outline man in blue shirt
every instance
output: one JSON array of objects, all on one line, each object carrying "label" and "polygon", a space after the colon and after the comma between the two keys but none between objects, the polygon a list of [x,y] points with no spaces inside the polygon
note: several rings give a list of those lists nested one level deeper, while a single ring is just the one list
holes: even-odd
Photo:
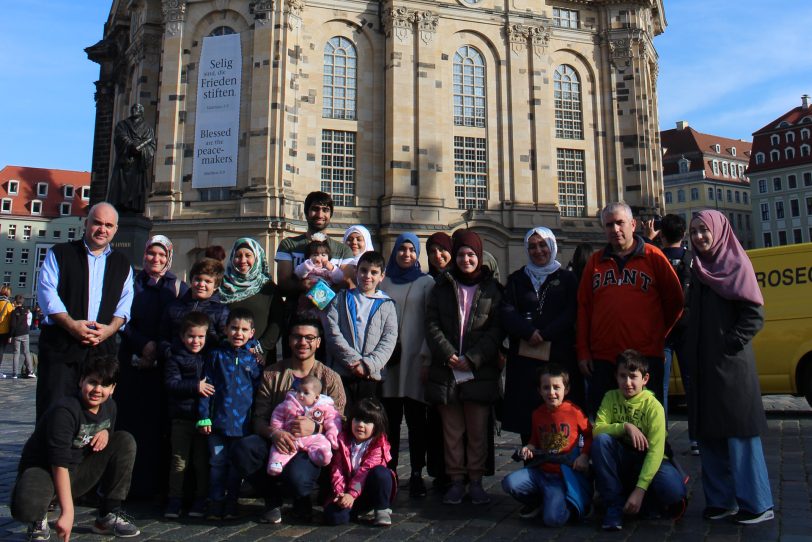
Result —
[{"label": "man in blue shirt", "polygon": [[40,270],[37,293],[38,302],[45,316],[39,341],[39,374],[36,403],[37,419],[56,401],[75,392],[78,386],[80,365],[92,350],[115,356],[116,348],[114,335],[129,319],[133,295],[133,273],[127,258],[121,253],[113,250],[110,245],[118,226],[118,214],[112,205],[100,202],[89,210],[83,239],[53,246],[48,252]]}]

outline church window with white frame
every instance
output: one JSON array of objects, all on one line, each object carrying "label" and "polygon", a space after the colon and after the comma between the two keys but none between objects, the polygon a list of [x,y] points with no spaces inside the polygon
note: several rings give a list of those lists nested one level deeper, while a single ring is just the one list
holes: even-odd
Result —
[{"label": "church window with white frame", "polygon": [[567,149],[557,149],[557,167],[559,202],[559,209],[562,216],[577,217],[583,216],[585,211],[585,198],[586,194],[585,185],[585,159],[583,150]]},{"label": "church window with white frame", "polygon": [[331,195],[336,206],[353,206],[355,197],[356,139],[356,133],[350,131],[322,130],[321,157],[321,190]]},{"label": "church window with white frame", "polygon": [[456,51],[453,61],[453,89],[454,125],[482,128],[486,127],[486,64],[483,56],[475,47],[465,44]]},{"label": "church window with white frame", "polygon": [[554,101],[556,137],[567,139],[583,139],[580,79],[575,69],[568,65],[561,65],[556,68],[554,75]]},{"label": "church window with white frame", "polygon": [[357,53],[354,44],[346,38],[339,36],[331,38],[325,45],[324,54],[323,97],[323,117],[326,118],[356,120],[357,62]]}]

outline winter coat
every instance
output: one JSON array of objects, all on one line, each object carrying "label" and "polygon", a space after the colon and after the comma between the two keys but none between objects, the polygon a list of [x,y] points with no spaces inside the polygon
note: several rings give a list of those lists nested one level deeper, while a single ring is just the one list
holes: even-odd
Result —
[{"label": "winter coat", "polygon": [[165,367],[165,386],[168,393],[168,406],[170,419],[198,420],[199,384],[202,378],[204,362],[204,357],[202,353],[192,353],[185,348],[180,339],[176,338],[173,342],[172,349],[172,354],[167,361]]},{"label": "winter coat", "polygon": [[292,422],[299,416],[304,416],[322,425],[324,435],[334,450],[338,447],[338,438],[341,428],[341,417],[335,408],[333,399],[327,395],[320,394],[315,404],[306,411],[304,406],[299,402],[296,391],[290,391],[286,396],[285,400],[274,409],[270,423],[271,432],[279,430],[290,431]]},{"label": "winter coat", "polygon": [[273,363],[276,359],[276,344],[280,336],[284,320],[284,303],[279,289],[273,281],[267,281],[259,292],[249,297],[227,305],[229,311],[239,308],[249,310],[254,318],[255,337],[260,344],[265,355],[266,363]]},{"label": "winter coat", "polygon": [[[333,455],[330,467],[332,491],[332,495],[327,502],[331,502],[335,496],[346,493],[357,499],[363,490],[366,479],[370,471],[377,466],[386,466],[391,459],[390,446],[385,434],[374,437],[364,455],[359,468],[356,472],[352,474],[351,447],[354,438],[347,431],[340,435],[338,442],[338,449]],[[390,471],[393,477],[392,492],[389,503],[394,502],[397,490],[397,478],[394,472]]]},{"label": "winter coat", "polygon": [[229,345],[225,345],[211,352],[204,366],[203,375],[215,388],[214,396],[200,398],[198,408],[199,420],[210,420],[212,428],[225,436],[234,437],[241,437],[249,434],[251,426],[251,411],[255,391],[259,382],[263,368],[258,364],[254,355],[250,350],[256,346],[257,342],[253,339],[236,350]]},{"label": "winter coat", "polygon": [[744,301],[732,301],[721,297],[700,281],[694,272],[688,296],[690,315],[687,331],[684,335],[685,360],[679,360],[689,364],[693,381],[689,412],[699,438],[745,438],[757,436],[766,430],[766,420],[752,345],[752,339],[764,325],[763,307]]},{"label": "winter coat", "polygon": [[325,332],[330,366],[341,376],[353,376],[348,365],[359,359],[367,369],[371,380],[382,381],[386,375],[385,366],[391,356],[397,341],[397,315],[394,303],[390,297],[379,290],[367,321],[363,344],[357,344],[356,324],[355,315],[356,307],[351,290],[340,290],[330,305],[327,314],[328,321]]},{"label": "winter coat", "polygon": [[431,276],[427,275],[409,283],[396,284],[385,278],[381,287],[396,303],[398,327],[398,341],[401,346],[400,364],[395,366],[387,365],[387,377],[383,384],[381,396],[396,398],[407,397],[425,403],[425,389],[420,379],[421,369],[430,364],[431,354],[425,339],[425,307],[435,283]]},{"label": "winter coat", "polygon": [[29,327],[28,320],[30,312],[27,308],[21,306],[15,308],[13,312],[11,313],[9,333],[10,337],[19,337],[29,335]]},{"label": "winter coat", "polygon": [[[561,268],[548,276],[537,294],[529,277],[522,268],[509,276],[500,308],[501,325],[510,338],[510,343],[507,359],[505,389],[502,419],[505,430],[526,434],[530,434],[532,413],[542,402],[536,386],[528,384],[537,380],[537,370],[546,362],[523,357],[518,354],[520,341],[529,339],[537,329],[545,341],[551,341],[550,361],[565,367],[571,372],[577,370],[575,351],[575,327],[578,285],[572,272]],[[540,298],[543,294],[544,299],[541,313],[539,313]],[[532,319],[525,318],[529,314]]]},{"label": "winter coat", "polygon": [[[498,350],[504,337],[498,316],[502,295],[501,287],[486,269],[485,276],[479,284],[473,299],[468,320],[465,324],[464,345],[459,345],[460,327],[460,302],[457,283],[452,274],[446,273],[440,275],[430,297],[426,310],[426,340],[432,355],[426,390],[426,398],[432,404],[453,404],[459,401],[473,401],[483,403],[492,403],[497,399],[500,370],[498,366]],[[471,362],[474,379],[457,385],[447,359],[461,352]]]}]

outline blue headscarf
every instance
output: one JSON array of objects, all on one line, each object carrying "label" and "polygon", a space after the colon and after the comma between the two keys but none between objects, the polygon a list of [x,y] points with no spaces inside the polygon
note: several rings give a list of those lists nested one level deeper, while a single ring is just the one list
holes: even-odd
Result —
[{"label": "blue headscarf", "polygon": [[[419,262],[420,250],[420,243],[419,239],[415,234],[407,232],[398,236],[395,241],[394,247],[389,258],[385,272],[387,277],[395,284],[405,284],[416,280],[424,275]],[[399,249],[404,242],[410,242],[414,247],[418,258],[412,266],[406,269],[399,266],[397,262],[397,253]]]}]

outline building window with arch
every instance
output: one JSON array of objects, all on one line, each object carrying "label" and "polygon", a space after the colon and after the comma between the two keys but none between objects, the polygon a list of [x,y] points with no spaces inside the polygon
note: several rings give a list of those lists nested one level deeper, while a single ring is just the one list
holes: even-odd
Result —
[{"label": "building window with arch", "polygon": [[811,151],[810,145],[806,144],[802,144],[800,148],[800,156],[805,157],[811,156],[810,155],[810,149]]},{"label": "building window with arch", "polygon": [[772,145],[776,145],[780,144],[780,136],[776,135],[778,134],[773,134],[770,139]]},{"label": "building window with arch", "polygon": [[672,193],[669,191],[665,193],[665,203],[667,204],[671,204],[673,199],[672,197]]},{"label": "building window with arch", "polygon": [[736,147],[731,147],[731,151],[730,149],[731,155],[735,157],[737,154],[737,152]]},{"label": "building window with arch", "polygon": [[345,37],[337,36],[330,39],[325,45],[324,51],[323,98],[323,118],[356,120],[357,63],[357,54],[356,49],[352,42]]},{"label": "building window with arch", "polygon": [[810,129],[806,128],[803,128],[800,133],[801,135],[800,137],[802,141],[805,141],[810,139]]},{"label": "building window with arch", "polygon": [[584,151],[571,149],[557,149],[558,190],[559,194],[559,208],[562,216],[578,217],[584,215],[585,209],[585,166]]},{"label": "building window with arch", "polygon": [[714,150],[716,153],[720,153],[721,152],[721,148],[720,144],[715,144],[714,146]]},{"label": "building window with arch", "polygon": [[680,174],[684,174],[689,172],[690,168],[690,164],[691,162],[683,155],[678,161],[678,170]]},{"label": "building window with arch", "polygon": [[554,98],[556,137],[566,139],[583,139],[580,79],[577,72],[570,65],[561,65],[556,68],[554,76]]},{"label": "building window with arch", "polygon": [[454,136],[454,187],[455,195],[459,209],[485,209],[487,202],[488,184],[487,165],[487,144],[485,138],[473,137]]},{"label": "building window with arch", "polygon": [[779,151],[774,149],[770,151],[770,158],[771,162],[777,161],[780,160],[780,153]]},{"label": "building window with arch", "polygon": [[710,200],[714,200],[714,189],[711,187],[710,187],[706,190],[708,190],[708,199]]},{"label": "building window with arch", "polygon": [[355,178],[356,136],[355,132],[332,130],[322,130],[321,181],[321,190],[331,195],[336,206],[353,206],[355,193]]},{"label": "building window with arch", "polygon": [[795,140],[795,136],[794,132],[788,131],[790,132],[786,132],[785,137],[785,141],[788,143],[793,143]]},{"label": "building window with arch", "polygon": [[691,201],[695,201],[699,200],[699,188],[693,187],[695,188],[691,188]]},{"label": "building window with arch", "polygon": [[747,192],[743,192],[742,195],[743,203],[745,204],[749,204],[749,196]]},{"label": "building window with arch", "polygon": [[222,36],[227,35],[236,34],[236,31],[232,28],[228,26],[219,26],[212,30],[209,34],[209,36]]},{"label": "building window with arch", "polygon": [[720,172],[719,163],[717,160],[712,160],[711,164],[712,166],[712,170],[714,175],[719,175]]},{"label": "building window with arch", "polygon": [[765,161],[765,154],[760,152],[756,154],[755,158],[756,164],[763,164]]},{"label": "building window with arch", "polygon": [[785,158],[788,159],[794,159],[795,155],[795,150],[793,147],[789,147],[785,149]]},{"label": "building window with arch", "polygon": [[685,191],[683,189],[679,189],[677,192],[677,196],[678,202],[682,203],[686,201],[685,195]]},{"label": "building window with arch", "polygon": [[722,173],[725,177],[729,176],[729,166],[728,162],[722,162]]},{"label": "building window with arch", "polygon": [[486,67],[483,55],[474,47],[466,45],[459,48],[454,55],[453,68],[453,86],[454,122],[455,126],[485,127],[486,103],[485,71]]}]

